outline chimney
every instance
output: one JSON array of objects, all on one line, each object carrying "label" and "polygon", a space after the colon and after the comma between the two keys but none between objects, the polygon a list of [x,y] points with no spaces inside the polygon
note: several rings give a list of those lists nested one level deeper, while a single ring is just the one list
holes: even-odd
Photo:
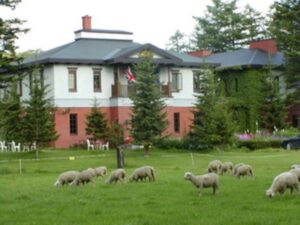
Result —
[{"label": "chimney", "polygon": [[189,55],[197,57],[206,57],[212,54],[213,53],[209,50],[200,50],[196,51],[188,52],[188,56]]},{"label": "chimney", "polygon": [[85,15],[87,16],[83,16],[82,19],[82,29],[85,30],[91,30],[91,16]]},{"label": "chimney", "polygon": [[263,39],[265,40],[260,40],[252,41],[250,44],[249,48],[252,49],[259,49],[266,52],[270,54],[275,54],[277,52],[277,48],[275,40],[271,39]]}]

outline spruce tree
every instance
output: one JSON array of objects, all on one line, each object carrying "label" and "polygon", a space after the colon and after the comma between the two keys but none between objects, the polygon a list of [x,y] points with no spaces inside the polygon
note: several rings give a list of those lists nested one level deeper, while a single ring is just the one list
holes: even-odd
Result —
[{"label": "spruce tree", "polygon": [[[17,40],[19,34],[25,33],[29,30],[21,28],[21,25],[25,22],[16,18],[7,20],[0,17],[0,75],[1,73],[0,80],[0,88],[6,88],[12,80],[15,74],[19,73],[19,68],[22,57],[16,54],[17,47],[15,44],[16,38]],[[5,6],[9,7],[13,10],[17,4],[21,2],[20,0],[5,0],[0,2],[0,7]]]},{"label": "spruce tree", "polygon": [[186,40],[185,42],[186,35],[178,30],[169,38],[169,42],[170,41],[167,45],[167,49],[170,50],[180,53],[188,51],[190,48],[190,47]]},{"label": "spruce tree", "polygon": [[91,135],[93,140],[93,141],[100,140],[106,140],[108,136],[108,132],[107,121],[105,118],[105,116],[101,111],[99,108],[99,103],[98,105],[97,99],[94,99],[94,103],[90,113],[87,115],[86,120],[86,128],[85,130],[87,135]]},{"label": "spruce tree", "polygon": [[300,9],[300,0],[282,0],[282,1],[274,3],[273,8],[274,12],[272,16],[270,25],[269,29],[272,35],[275,39],[278,47],[280,51],[284,53],[286,65],[285,66],[286,71],[284,71],[286,78],[287,83],[287,87],[293,89],[294,91],[290,97],[292,97],[290,103],[299,103],[300,101],[300,62],[300,52],[299,35],[300,25],[299,21]]},{"label": "spruce tree", "polygon": [[195,144],[199,144],[203,146],[211,147],[216,146],[223,146],[231,143],[233,136],[234,129],[234,125],[232,121],[232,117],[229,111],[225,98],[221,97],[220,92],[219,82],[216,78],[212,70],[208,68],[201,70],[200,79],[201,84],[200,91],[197,96],[197,100],[195,106],[195,115],[191,133],[192,141]]},{"label": "spruce tree", "polygon": [[133,102],[132,112],[131,119],[131,134],[135,141],[145,146],[145,155],[148,155],[149,147],[152,143],[155,138],[161,137],[162,133],[165,129],[167,125],[166,116],[166,112],[164,111],[165,105],[161,97],[159,86],[157,82],[157,76],[155,73],[155,66],[153,63],[153,57],[151,52],[146,50],[140,53],[141,62],[134,67],[136,77],[136,81],[135,85],[136,93],[131,96],[130,97]]},{"label": "spruce tree", "polygon": [[33,79],[31,92],[29,100],[24,101],[25,105],[25,110],[22,127],[23,126],[24,139],[29,143],[36,143],[37,147],[36,152],[36,158],[39,158],[39,146],[50,143],[52,141],[57,140],[58,136],[55,130],[54,115],[54,108],[51,103],[50,99],[47,99],[47,85],[43,85],[43,82],[38,78],[41,69],[35,68],[32,74]]}]

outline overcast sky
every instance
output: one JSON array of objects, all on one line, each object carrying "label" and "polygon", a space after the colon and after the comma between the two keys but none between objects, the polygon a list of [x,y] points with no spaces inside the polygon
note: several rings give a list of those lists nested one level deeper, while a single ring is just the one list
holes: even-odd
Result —
[{"label": "overcast sky", "polygon": [[[175,32],[178,29],[188,35],[193,32],[195,25],[195,21],[192,16],[203,16],[207,5],[211,4],[211,0],[126,0],[29,0],[22,0],[15,10],[0,6],[0,17],[6,19],[16,17],[27,21],[24,26],[31,29],[27,34],[21,36],[17,43],[20,52],[32,49],[40,49],[45,50],[65,44],[74,40],[74,31],[81,29],[82,25],[81,17],[85,15],[92,15],[92,28],[97,29],[114,29],[134,32],[134,42],[145,43],[151,43],[164,49],[170,38]],[[263,13],[267,13],[274,0],[239,0],[238,6],[243,6],[248,3],[257,10]]]}]

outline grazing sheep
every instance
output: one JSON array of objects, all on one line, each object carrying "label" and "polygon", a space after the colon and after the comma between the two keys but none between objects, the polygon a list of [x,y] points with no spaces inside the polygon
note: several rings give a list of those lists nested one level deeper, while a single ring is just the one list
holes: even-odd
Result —
[{"label": "grazing sheep", "polygon": [[66,171],[68,172],[64,172],[60,174],[58,178],[54,184],[54,186],[59,187],[59,186],[63,186],[64,184],[68,184],[74,181],[76,177],[79,172],[77,171]]},{"label": "grazing sheep", "polygon": [[125,177],[126,174],[124,169],[117,169],[113,171],[112,172],[109,178],[106,182],[108,184],[117,183],[119,181],[123,181]]},{"label": "grazing sheep", "polygon": [[129,177],[129,181],[137,181],[141,180],[142,181],[148,177],[149,182],[151,181],[155,181],[155,179],[154,168],[150,166],[143,166],[145,167],[141,167],[134,170],[133,174]]},{"label": "grazing sheep", "polygon": [[299,164],[294,164],[289,168],[292,169],[299,168],[300,166]]},{"label": "grazing sheep", "polygon": [[88,169],[87,169],[77,174],[75,179],[74,180],[70,185],[74,185],[79,186],[81,184],[85,185],[84,184],[86,183],[93,182],[92,178],[95,176],[95,172],[94,169],[90,168]]},{"label": "grazing sheep", "polygon": [[233,169],[232,174],[234,176],[236,176],[236,174],[238,167],[239,167],[246,164],[243,163],[239,163],[235,165]]},{"label": "grazing sheep", "polygon": [[223,174],[224,173],[228,172],[231,173],[233,169],[233,163],[231,162],[224,162],[223,164],[222,162],[221,171],[222,176]]},{"label": "grazing sheep", "polygon": [[220,173],[222,165],[222,162],[219,160],[214,160],[210,162],[208,166],[208,171],[209,173],[214,172],[218,174]]},{"label": "grazing sheep", "polygon": [[203,175],[197,176],[196,176],[189,172],[186,172],[184,176],[184,179],[189,180],[199,189],[199,195],[203,194],[202,193],[202,189],[204,188],[211,187],[213,188],[213,194],[216,194],[216,191],[219,187],[219,176],[215,173],[208,173]]},{"label": "grazing sheep", "polygon": [[281,196],[284,193],[287,188],[289,188],[292,195],[293,190],[296,189],[299,194],[299,182],[297,177],[295,173],[291,172],[284,172],[275,177],[270,188],[266,191],[266,195],[271,198],[272,196],[273,198],[278,191]]},{"label": "grazing sheep", "polygon": [[94,169],[96,177],[101,176],[102,177],[107,174],[107,168],[104,166],[100,167],[98,167]]},{"label": "grazing sheep", "polygon": [[292,170],[288,171],[294,173],[297,177],[297,178],[300,183],[300,167],[296,167],[298,168],[290,169]]},{"label": "grazing sheep", "polygon": [[249,165],[244,164],[244,165],[239,166],[236,170],[236,172],[235,176],[239,179],[240,179],[240,176],[253,176],[253,170],[251,166]]}]

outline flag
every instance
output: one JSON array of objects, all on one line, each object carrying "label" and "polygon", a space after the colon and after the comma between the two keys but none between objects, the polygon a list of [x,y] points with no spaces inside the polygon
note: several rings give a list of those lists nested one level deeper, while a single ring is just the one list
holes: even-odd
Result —
[{"label": "flag", "polygon": [[135,82],[136,81],[134,76],[129,66],[128,67],[128,68],[126,72],[126,77],[129,83],[130,82]]}]

